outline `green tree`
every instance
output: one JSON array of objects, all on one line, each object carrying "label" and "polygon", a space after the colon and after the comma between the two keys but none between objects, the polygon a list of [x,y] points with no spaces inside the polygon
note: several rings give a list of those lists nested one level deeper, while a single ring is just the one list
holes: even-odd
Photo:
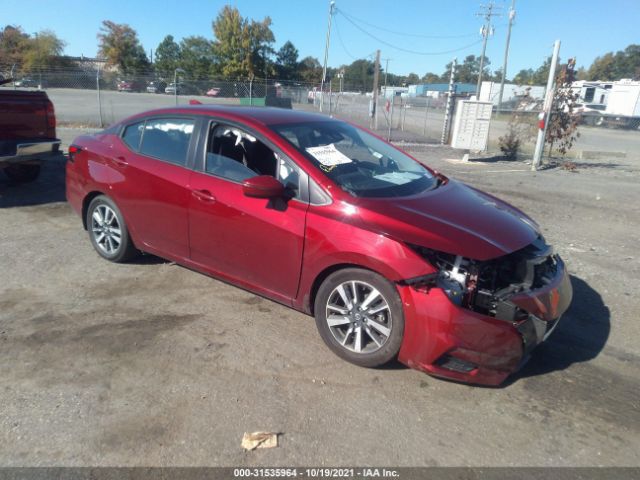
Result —
[{"label": "green tree", "polygon": [[624,59],[622,63],[622,67],[620,70],[621,78],[625,78],[640,79],[640,44],[634,44],[627,46],[623,53]]},{"label": "green tree", "polygon": [[0,64],[6,65],[21,64],[25,53],[29,46],[29,36],[22,31],[21,27],[8,25],[0,31]]},{"label": "green tree", "polygon": [[276,71],[279,78],[285,80],[292,80],[297,76],[298,62],[298,57],[299,53],[295,46],[288,40],[278,51],[276,55]]},{"label": "green tree", "polygon": [[127,24],[118,24],[108,20],[104,20],[97,36],[99,41],[99,55],[106,59],[108,65],[116,66],[123,74],[143,72],[149,69],[149,61],[143,48],[139,41],[136,31]]},{"label": "green tree", "polygon": [[374,63],[367,59],[359,59],[344,67],[345,72],[344,79],[345,90],[352,90],[365,92],[367,91],[371,91],[373,87],[373,79],[375,67]]},{"label": "green tree", "polygon": [[269,57],[273,52],[272,45],[275,40],[273,33],[270,28],[271,20],[268,16],[259,22],[242,17],[238,9],[227,5],[220,12],[212,24],[215,40],[213,44],[213,51],[216,58],[216,73],[231,77],[246,77],[264,72]]},{"label": "green tree", "polygon": [[513,79],[513,83],[520,85],[533,85],[534,70],[530,68],[528,69],[522,69],[515,75]]},{"label": "green tree", "polygon": [[57,67],[70,67],[71,63],[69,59],[62,56],[66,43],[49,30],[44,30],[29,38],[27,42],[27,47],[24,53],[22,61],[22,68],[26,71],[34,71],[36,68],[45,70]]},{"label": "green tree", "polygon": [[440,83],[441,81],[441,77],[431,72],[427,72],[422,78],[421,81],[428,84],[435,83]]},{"label": "green tree", "polygon": [[155,55],[155,62],[154,64],[156,72],[166,77],[172,76],[178,65],[181,54],[180,46],[175,41],[173,35],[167,35],[157,47]]},{"label": "green tree", "polygon": [[541,66],[533,72],[531,79],[531,85],[546,85],[548,80],[552,58],[553,57],[549,56],[545,60]]},{"label": "green tree", "polygon": [[[459,63],[456,69],[455,80],[460,83],[475,83],[477,82],[480,69],[480,57],[476,57],[475,55],[468,55],[460,65]],[[490,80],[491,76],[489,68],[490,62],[489,58],[485,56],[483,67],[483,78]],[[451,62],[445,66],[445,71],[441,78],[448,82],[449,80],[451,66]]]},{"label": "green tree", "polygon": [[405,77],[403,83],[407,85],[414,85],[419,83],[420,81],[420,77],[415,73],[411,73]]},{"label": "green tree", "polygon": [[213,53],[212,42],[201,36],[189,36],[182,40],[179,47],[180,55],[178,65],[186,72],[186,76],[194,80],[203,80],[210,76],[214,62],[214,57]]},{"label": "green tree", "polygon": [[308,56],[303,58],[298,65],[299,78],[305,82],[310,83],[316,84],[320,84],[322,77],[322,66],[319,61],[315,57]]},{"label": "green tree", "polygon": [[627,78],[636,79],[640,78],[640,45],[633,44],[626,47],[625,51],[610,52],[602,56],[597,57],[587,71],[587,79],[595,81],[598,80],[607,80],[612,81]]}]

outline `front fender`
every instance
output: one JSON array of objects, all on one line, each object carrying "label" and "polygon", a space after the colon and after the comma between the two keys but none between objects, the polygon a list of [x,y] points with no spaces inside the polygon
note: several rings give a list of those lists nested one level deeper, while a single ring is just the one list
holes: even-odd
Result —
[{"label": "front fender", "polygon": [[309,313],[311,312],[313,291],[316,280],[326,271],[339,265],[349,265],[368,269],[378,273],[390,281],[396,282],[434,272],[433,267],[403,243],[383,234],[363,229],[353,224],[318,213],[311,207],[307,215],[307,222],[305,234],[305,245],[303,257],[303,265],[297,297],[294,301],[294,307]]}]

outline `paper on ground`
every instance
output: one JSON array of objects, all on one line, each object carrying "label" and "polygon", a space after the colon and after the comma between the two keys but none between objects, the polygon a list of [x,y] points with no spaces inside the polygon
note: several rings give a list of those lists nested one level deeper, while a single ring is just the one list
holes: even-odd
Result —
[{"label": "paper on ground", "polygon": [[249,450],[253,450],[257,448],[273,448],[278,446],[277,433],[265,432],[257,432],[249,433],[245,432],[243,436],[241,445],[244,449]]}]

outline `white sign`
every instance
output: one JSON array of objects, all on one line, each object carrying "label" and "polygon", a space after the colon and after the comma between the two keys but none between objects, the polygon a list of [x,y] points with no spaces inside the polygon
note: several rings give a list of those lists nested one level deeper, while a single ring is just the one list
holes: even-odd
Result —
[{"label": "white sign", "polygon": [[352,163],[352,160],[336,149],[335,145],[332,143],[325,146],[313,147],[307,148],[306,151],[319,161],[323,166],[334,166],[347,163]]}]

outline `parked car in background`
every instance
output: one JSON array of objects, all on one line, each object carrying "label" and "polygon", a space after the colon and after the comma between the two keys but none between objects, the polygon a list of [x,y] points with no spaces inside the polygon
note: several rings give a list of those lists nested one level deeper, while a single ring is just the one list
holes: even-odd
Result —
[{"label": "parked car in background", "polygon": [[606,108],[606,105],[598,104],[578,104],[573,108],[573,113],[580,116],[580,123],[587,125],[598,125],[601,117]]},{"label": "parked car in background", "polygon": [[[145,251],[222,279],[312,315],[323,340],[335,354],[359,366],[376,367],[397,358],[404,364],[437,376],[484,385],[498,385],[527,359],[531,351],[551,334],[572,299],[572,287],[563,261],[545,241],[538,225],[523,212],[494,197],[430,169],[392,145],[355,126],[317,114],[272,108],[203,105],[160,109],[135,115],[95,135],[77,137],[70,147],[66,173],[67,200],[81,218],[95,251],[109,261],[124,262]],[[282,327],[281,341],[299,342]]]},{"label": "parked car in background", "polygon": [[183,91],[184,90],[183,85],[179,83],[176,87],[176,83],[172,82],[165,88],[164,92],[167,94],[175,95],[176,94],[180,95]]},{"label": "parked car in background", "polygon": [[118,80],[116,83],[116,87],[118,91],[123,92],[141,92],[145,91],[146,87],[146,82],[139,80]]},{"label": "parked car in background", "polygon": [[166,82],[162,81],[153,81],[149,82],[146,88],[147,93],[164,93],[167,86]]},{"label": "parked car in background", "polygon": [[36,88],[39,86],[39,82],[31,78],[26,77],[21,79],[14,82],[14,86],[21,88]]},{"label": "parked car in background", "polygon": [[[53,105],[44,91],[4,90],[0,91],[0,168],[11,179],[18,182],[29,182],[35,180],[39,175],[42,163],[61,156],[59,148],[60,140],[56,138],[56,120]],[[7,84],[11,79],[2,81]]]},{"label": "parked car in background", "polygon": [[205,95],[211,97],[215,97],[220,96],[221,89],[217,87],[213,87],[208,90]]},{"label": "parked car in background", "polygon": [[132,92],[134,89],[134,85],[132,81],[123,80],[119,81],[118,81],[116,85],[118,93],[119,92]]}]

